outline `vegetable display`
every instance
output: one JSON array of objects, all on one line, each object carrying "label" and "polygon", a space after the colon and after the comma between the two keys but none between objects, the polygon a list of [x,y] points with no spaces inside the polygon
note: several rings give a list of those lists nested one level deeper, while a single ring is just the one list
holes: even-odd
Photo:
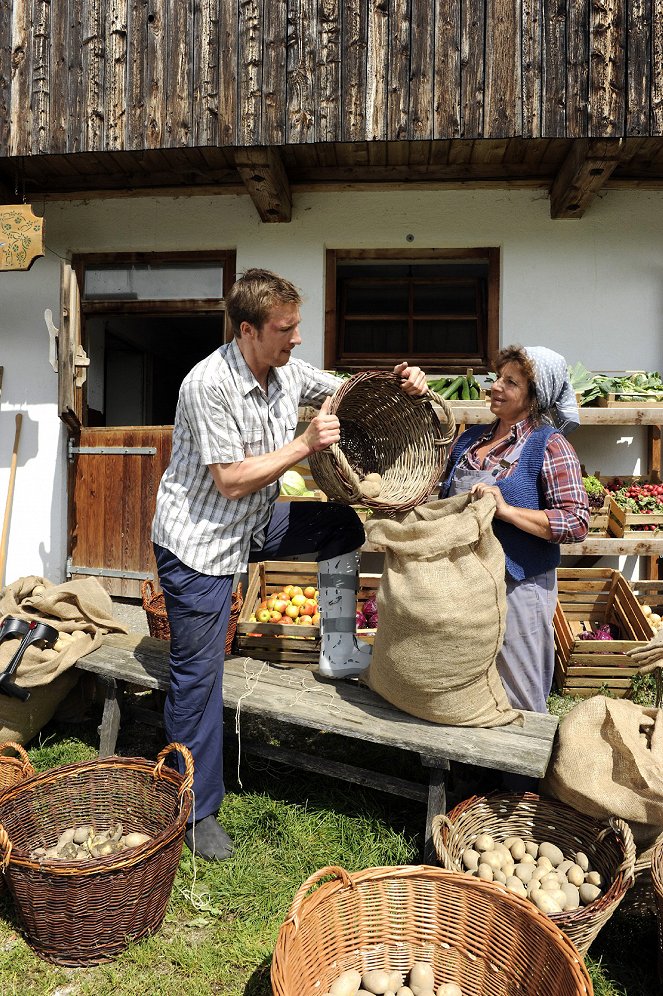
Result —
[{"label": "vegetable display", "polygon": [[469,373],[467,375],[451,376],[445,376],[428,381],[428,386],[430,390],[437,394],[443,399],[449,401],[463,401],[480,400],[482,395],[480,386],[473,374]]},{"label": "vegetable display", "polygon": [[568,367],[569,379],[581,406],[589,405],[598,398],[613,395],[620,401],[644,404],[655,402],[663,402],[663,380],[658,372],[632,372],[621,375],[593,374],[580,361]]},{"label": "vegetable display", "polygon": [[315,497],[315,492],[307,488],[306,482],[300,473],[295,470],[291,469],[286,471],[281,479],[280,494],[292,497]]},{"label": "vegetable display", "polygon": [[590,509],[601,509],[604,505],[606,494],[606,488],[600,480],[595,476],[589,476],[581,478],[588,495]]},{"label": "vegetable display", "polygon": [[602,624],[591,630],[585,630],[577,635],[579,640],[612,640],[616,638],[613,634],[613,629],[610,624]]},{"label": "vegetable display", "polygon": [[[642,484],[633,483],[624,485],[618,477],[611,482],[605,488],[611,493],[614,500],[623,510],[640,514],[654,514],[659,515],[663,514],[663,484],[646,483]],[[659,524],[648,524],[634,525],[632,529],[643,531],[655,531],[659,528]]]}]

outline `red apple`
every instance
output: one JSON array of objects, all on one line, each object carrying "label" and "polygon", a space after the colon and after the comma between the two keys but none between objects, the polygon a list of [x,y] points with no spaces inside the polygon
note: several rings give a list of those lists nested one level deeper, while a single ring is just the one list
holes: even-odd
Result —
[{"label": "red apple", "polygon": [[303,589],[303,594],[309,599],[314,599],[316,592],[315,586],[308,586]]},{"label": "red apple", "polygon": [[271,611],[265,607],[266,608],[260,608],[256,613],[256,621],[262,623],[267,623],[271,621]]}]

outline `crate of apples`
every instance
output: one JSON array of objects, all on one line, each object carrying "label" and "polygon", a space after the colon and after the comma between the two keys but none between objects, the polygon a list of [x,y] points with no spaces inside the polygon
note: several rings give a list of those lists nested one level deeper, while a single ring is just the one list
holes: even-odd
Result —
[{"label": "crate of apples", "polygon": [[312,586],[303,587],[295,584],[286,584],[282,590],[260,601],[254,612],[249,618],[249,622],[268,623],[282,625],[319,626],[320,619],[318,602],[319,590]]}]

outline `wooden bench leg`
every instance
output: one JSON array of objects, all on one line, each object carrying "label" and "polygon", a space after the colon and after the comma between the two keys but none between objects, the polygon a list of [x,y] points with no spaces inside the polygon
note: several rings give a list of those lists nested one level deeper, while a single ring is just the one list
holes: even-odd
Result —
[{"label": "wooden bench leg", "polygon": [[438,860],[432,837],[432,821],[435,816],[446,811],[446,788],[449,769],[450,765],[448,759],[430,758],[424,755],[420,755],[422,765],[429,768],[429,780],[428,801],[423,856],[424,864],[438,865]]},{"label": "wooden bench leg", "polygon": [[100,742],[99,757],[105,757],[114,754],[120,725],[120,713],[121,689],[115,679],[103,677],[99,679],[104,689],[104,705],[101,723],[99,727]]}]

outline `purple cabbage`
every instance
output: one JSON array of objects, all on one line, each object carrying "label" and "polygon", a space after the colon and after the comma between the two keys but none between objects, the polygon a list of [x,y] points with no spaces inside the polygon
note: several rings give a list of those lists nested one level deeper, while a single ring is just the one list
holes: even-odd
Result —
[{"label": "purple cabbage", "polygon": [[598,626],[594,631],[585,631],[579,634],[578,638],[582,640],[611,640],[614,638],[612,633],[610,624],[605,624]]},{"label": "purple cabbage", "polygon": [[373,595],[365,601],[363,608],[363,613],[367,618],[373,615],[377,615],[377,608],[376,599]]},{"label": "purple cabbage", "polygon": [[368,628],[368,624],[365,615],[361,610],[357,610],[356,615],[356,629],[363,629]]}]

